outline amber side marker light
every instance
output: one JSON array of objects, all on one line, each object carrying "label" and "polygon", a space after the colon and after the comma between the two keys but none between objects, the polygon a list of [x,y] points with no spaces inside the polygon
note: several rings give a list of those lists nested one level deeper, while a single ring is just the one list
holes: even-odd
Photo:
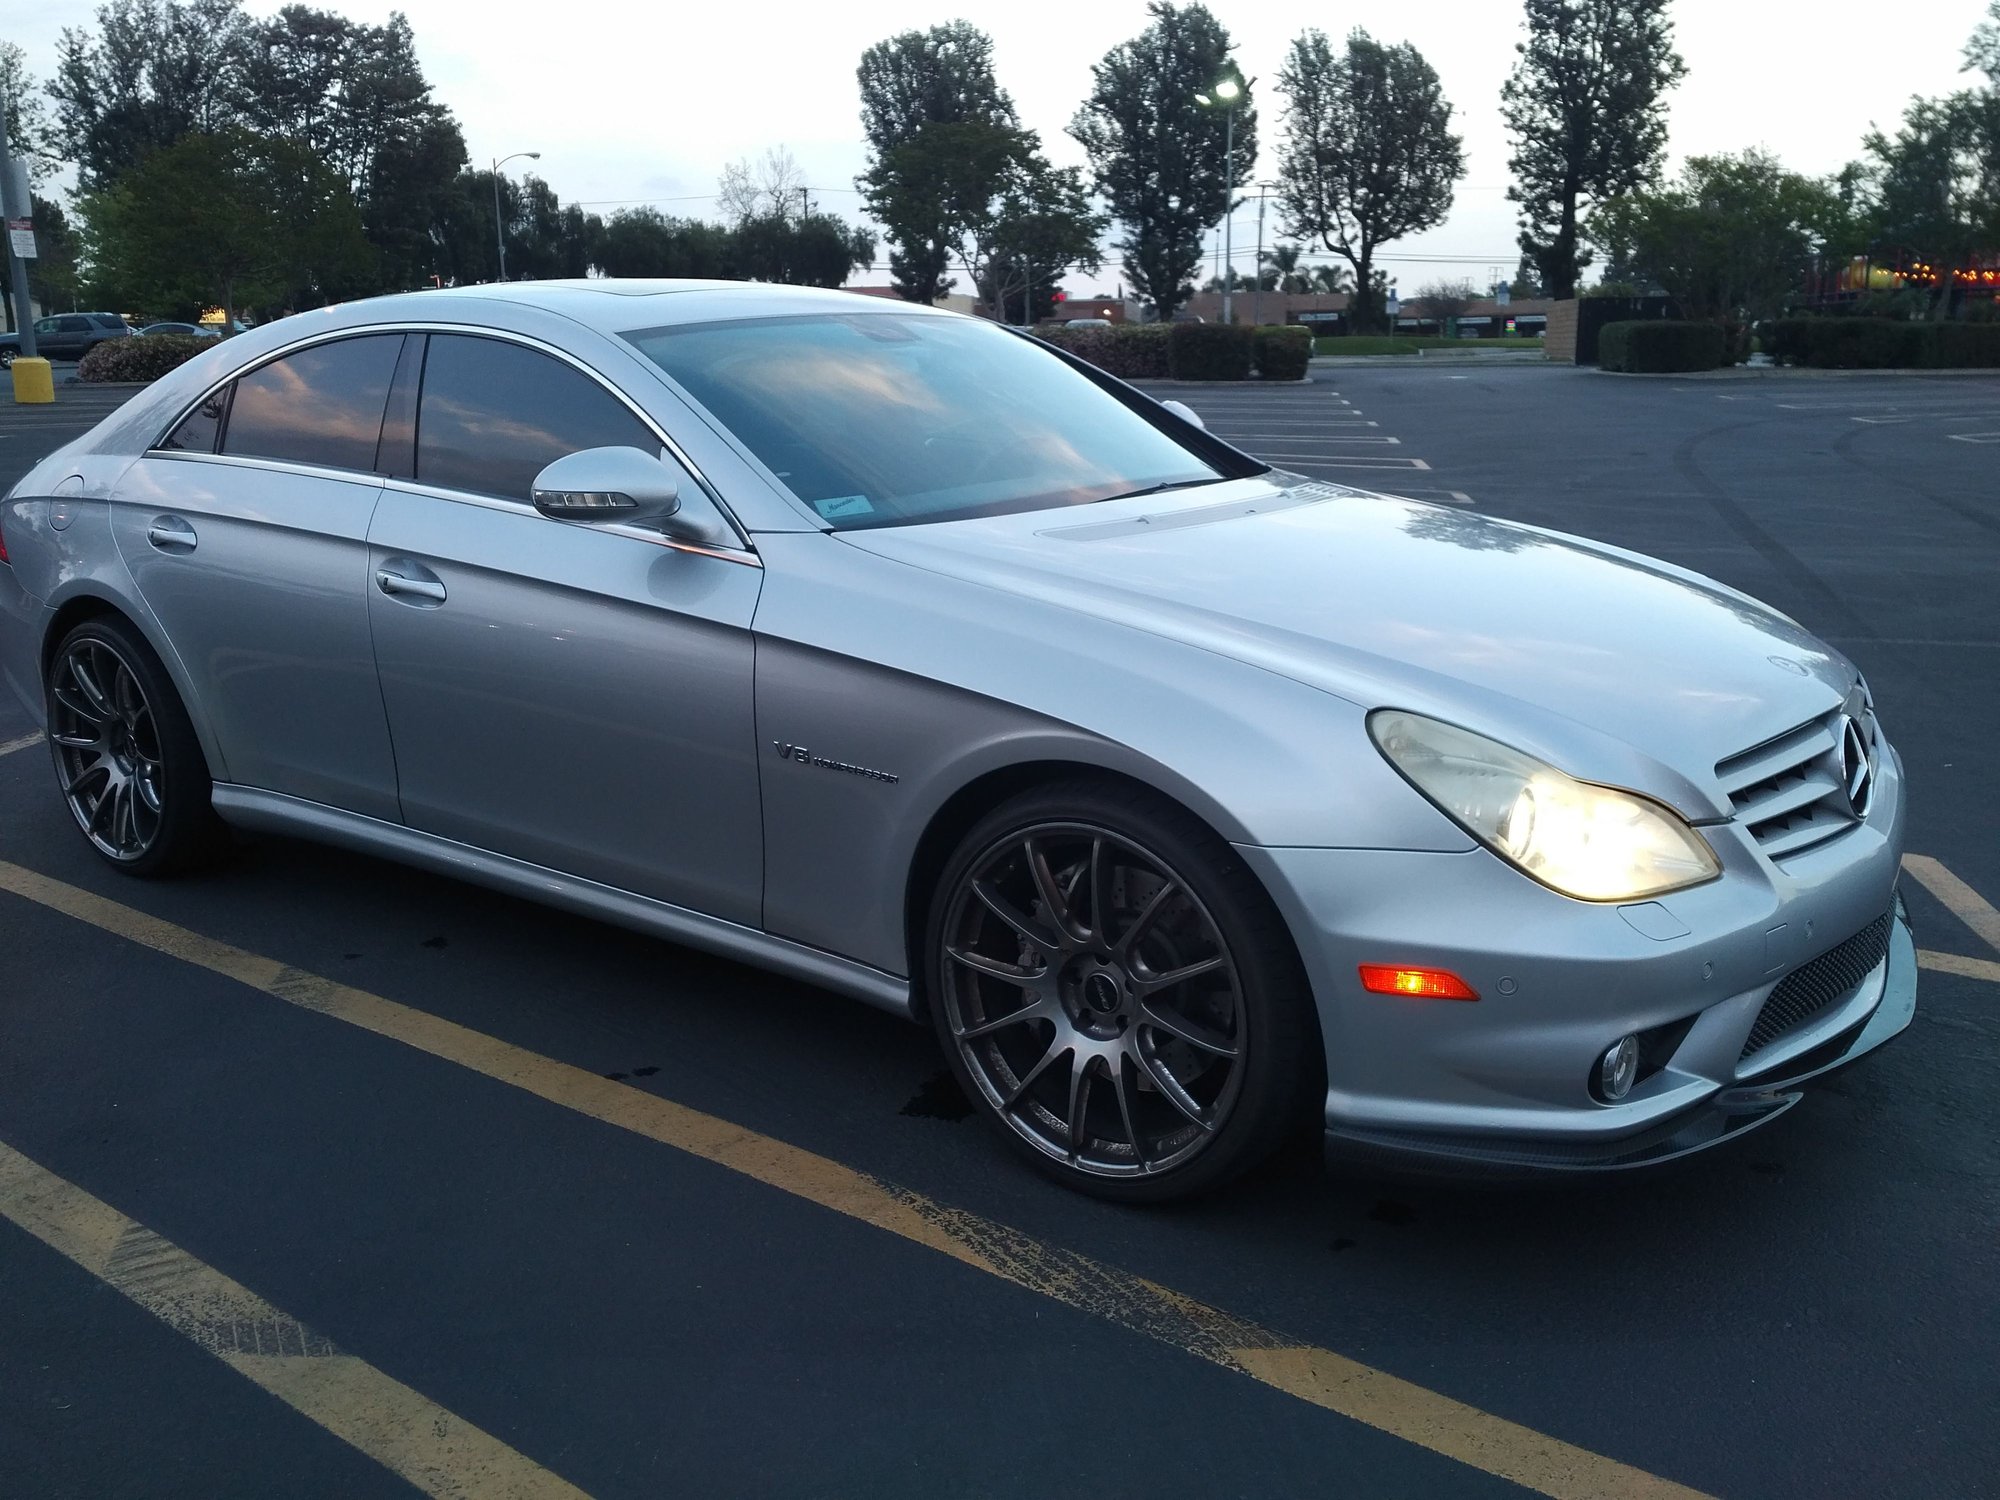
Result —
[{"label": "amber side marker light", "polygon": [[1480,997],[1463,980],[1449,971],[1435,969],[1362,964],[1358,968],[1364,989],[1371,993],[1463,1001],[1477,1001]]}]

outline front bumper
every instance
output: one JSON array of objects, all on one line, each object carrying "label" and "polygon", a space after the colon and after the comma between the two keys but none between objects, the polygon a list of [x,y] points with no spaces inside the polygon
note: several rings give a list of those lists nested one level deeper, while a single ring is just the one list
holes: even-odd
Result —
[{"label": "front bumper", "polygon": [[[1719,1143],[1773,1120],[1799,1100],[1799,1087],[1872,1051],[1907,1027],[1914,1013],[1917,961],[1906,914],[1896,893],[1904,831],[1901,767],[1891,751],[1870,818],[1833,842],[1776,865],[1734,824],[1705,829],[1723,862],[1723,877],[1707,885],[1623,908],[1571,901],[1539,886],[1482,849],[1459,853],[1238,848],[1266,884],[1295,934],[1315,991],[1327,1061],[1325,1120],[1329,1156],[1343,1161],[1464,1175],[1610,1170],[1658,1163]],[[1760,1046],[1750,1036],[1765,1003],[1785,978],[1878,922],[1890,912],[1886,956],[1803,1020]],[[1356,967],[1364,962],[1449,968],[1482,996],[1472,1003],[1372,995],[1361,990]],[[1642,1075],[1626,1099],[1606,1105],[1591,1093],[1596,1060],[1625,1034],[1642,1036]]]}]

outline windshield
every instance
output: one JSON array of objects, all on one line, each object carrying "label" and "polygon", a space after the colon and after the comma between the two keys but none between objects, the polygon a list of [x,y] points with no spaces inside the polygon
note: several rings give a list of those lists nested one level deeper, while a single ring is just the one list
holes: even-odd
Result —
[{"label": "windshield", "polygon": [[1228,477],[1049,351],[980,319],[866,312],[684,325],[625,334],[834,530],[889,526],[1083,504],[1149,489],[1211,482]]}]

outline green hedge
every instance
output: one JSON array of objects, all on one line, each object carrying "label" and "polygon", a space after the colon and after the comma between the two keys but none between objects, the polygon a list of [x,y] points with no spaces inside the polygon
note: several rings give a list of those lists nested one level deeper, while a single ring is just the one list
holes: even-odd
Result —
[{"label": "green hedge", "polygon": [[1255,331],[1247,325],[1210,323],[1179,323],[1170,325],[1169,366],[1171,377],[1178,380],[1207,381],[1243,381],[1251,376]]},{"label": "green hedge", "polygon": [[1286,325],[1269,325],[1256,328],[1253,337],[1254,362],[1260,378],[1267,380],[1302,380],[1307,376],[1312,350],[1312,333],[1307,327]]},{"label": "green hedge", "polygon": [[1116,324],[1106,327],[1038,327],[1034,333],[1041,338],[1084,359],[1115,376],[1125,379],[1163,379],[1169,376],[1168,326]]},{"label": "green hedge", "polygon": [[1639,320],[1608,323],[1599,334],[1599,364],[1605,370],[1635,373],[1675,373],[1715,369],[1732,361],[1726,329],[1715,323],[1674,320]]},{"label": "green hedge", "polygon": [[1778,320],[1764,331],[1764,344],[1777,362],[1820,368],[2000,368],[2000,325],[1985,323],[1922,323],[1870,317],[1815,317]]},{"label": "green hedge", "polygon": [[142,382],[157,379],[213,345],[213,341],[181,335],[160,334],[151,336],[135,336],[104,341],[89,349],[78,364],[78,378],[87,382]]}]

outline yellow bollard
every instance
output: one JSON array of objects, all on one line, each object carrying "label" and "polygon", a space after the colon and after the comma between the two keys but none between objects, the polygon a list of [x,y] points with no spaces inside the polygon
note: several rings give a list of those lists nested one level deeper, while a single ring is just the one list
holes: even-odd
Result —
[{"label": "yellow bollard", "polygon": [[48,360],[38,357],[16,357],[11,364],[14,399],[17,404],[45,404],[54,402],[52,369]]}]

